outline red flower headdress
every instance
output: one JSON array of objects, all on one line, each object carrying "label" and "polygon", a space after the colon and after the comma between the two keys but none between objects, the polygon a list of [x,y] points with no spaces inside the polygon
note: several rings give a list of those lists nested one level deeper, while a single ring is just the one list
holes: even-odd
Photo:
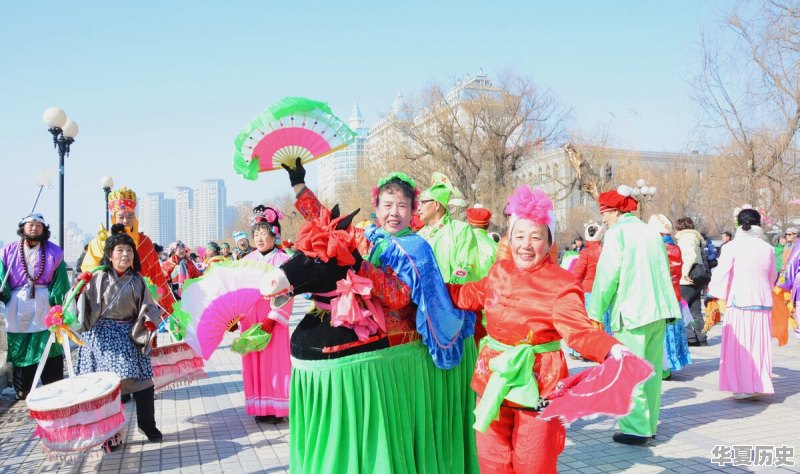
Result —
[{"label": "red flower headdress", "polygon": [[300,234],[295,244],[295,248],[309,257],[318,258],[325,263],[334,258],[339,266],[347,266],[355,264],[353,253],[356,248],[356,241],[353,235],[345,230],[337,230],[336,226],[348,216],[341,216],[331,220],[331,211],[323,207],[320,212],[320,216],[313,220],[305,222],[300,230]]},{"label": "red flower headdress", "polygon": [[526,185],[521,185],[515,189],[514,193],[508,197],[505,212],[511,216],[511,224],[509,227],[509,236],[515,222],[519,219],[527,219],[538,225],[547,225],[551,234],[551,239],[555,240],[555,224],[556,220],[553,211],[553,202],[547,194],[539,189],[533,189]]}]

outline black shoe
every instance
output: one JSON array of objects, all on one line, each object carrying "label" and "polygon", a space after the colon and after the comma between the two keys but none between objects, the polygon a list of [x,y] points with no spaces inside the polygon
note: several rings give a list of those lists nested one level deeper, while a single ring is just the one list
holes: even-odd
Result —
[{"label": "black shoe", "polygon": [[121,397],[121,401],[123,404],[126,403],[130,402],[132,399],[132,398],[131,394],[122,394]]},{"label": "black shoe", "polygon": [[615,433],[613,436],[613,441],[619,443],[629,445],[645,445],[655,437],[647,436],[640,436],[621,433]]},{"label": "black shoe", "polygon": [[153,442],[160,442],[163,437],[162,433],[156,428],[150,429],[152,430],[145,431],[140,428],[139,431],[145,435],[148,439],[148,441]]},{"label": "black shoe", "polygon": [[106,441],[103,446],[104,446],[105,451],[109,453],[117,451],[121,448],[123,443],[119,442],[113,443],[110,441]]},{"label": "black shoe", "polygon": [[275,423],[273,424],[281,423],[288,420],[288,418],[281,417],[277,417],[272,415],[268,415],[264,416],[256,416],[254,420],[258,423]]}]

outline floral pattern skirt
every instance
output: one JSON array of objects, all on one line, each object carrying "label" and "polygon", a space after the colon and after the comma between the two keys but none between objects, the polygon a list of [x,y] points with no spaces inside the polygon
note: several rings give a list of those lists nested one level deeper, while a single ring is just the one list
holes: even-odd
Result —
[{"label": "floral pattern skirt", "polygon": [[82,334],[87,343],[93,347],[79,346],[76,370],[77,374],[108,371],[117,374],[122,380],[129,379],[149,379],[153,378],[151,362],[149,356],[145,356],[138,347],[134,345],[129,336],[134,322],[100,319],[93,328]]}]

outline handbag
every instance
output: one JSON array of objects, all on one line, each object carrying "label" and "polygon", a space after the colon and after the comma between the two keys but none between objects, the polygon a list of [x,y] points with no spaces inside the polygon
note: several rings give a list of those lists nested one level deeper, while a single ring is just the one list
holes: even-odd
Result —
[{"label": "handbag", "polygon": [[694,283],[696,285],[704,287],[710,283],[711,277],[711,271],[705,254],[701,251],[701,261],[694,264],[691,268],[688,276]]}]

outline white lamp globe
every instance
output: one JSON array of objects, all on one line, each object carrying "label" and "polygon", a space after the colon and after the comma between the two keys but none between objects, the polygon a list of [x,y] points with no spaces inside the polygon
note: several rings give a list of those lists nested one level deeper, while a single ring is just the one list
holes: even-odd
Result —
[{"label": "white lamp globe", "polygon": [[641,192],[642,196],[647,196],[649,193],[649,188],[645,186],[641,188]]},{"label": "white lamp globe", "polygon": [[657,191],[657,188],[653,186],[649,187],[649,194],[651,195],[655,195]]},{"label": "white lamp globe", "polygon": [[104,188],[113,188],[114,184],[112,177],[108,176],[103,176],[100,181],[101,187]]},{"label": "white lamp globe", "polygon": [[646,183],[647,182],[643,179],[638,179],[636,185],[641,188],[645,187]]},{"label": "white lamp globe", "polygon": [[65,124],[67,120],[66,114],[60,108],[54,107],[50,107],[44,111],[43,116],[43,120],[47,127],[52,128],[62,128]]},{"label": "white lamp globe", "polygon": [[65,138],[75,138],[79,132],[79,128],[77,123],[71,119],[67,119],[65,123],[62,128],[62,132]]},{"label": "white lamp globe", "polygon": [[632,192],[632,194],[634,197],[638,197],[641,193],[639,188],[634,188]]}]

